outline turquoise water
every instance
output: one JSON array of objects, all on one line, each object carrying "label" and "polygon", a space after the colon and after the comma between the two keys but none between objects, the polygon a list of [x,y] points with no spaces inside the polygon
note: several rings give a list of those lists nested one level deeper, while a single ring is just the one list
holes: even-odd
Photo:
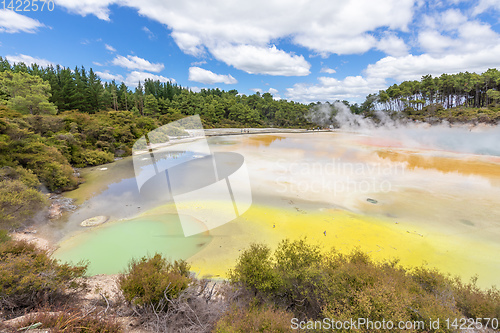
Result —
[{"label": "turquoise water", "polygon": [[[52,232],[61,238],[53,257],[62,261],[76,263],[82,260],[89,262],[88,275],[103,274],[116,274],[124,271],[131,259],[159,253],[172,260],[187,259],[198,252],[211,240],[210,236],[202,234],[185,237],[177,214],[155,214],[148,212],[153,208],[169,203],[172,199],[164,188],[154,186],[144,193],[139,193],[131,157],[101,167],[91,168],[84,172],[87,181],[78,189],[66,194],[82,202],[76,210],[58,221],[60,227]],[[110,221],[100,226],[91,228],[82,228],[79,223],[86,219],[98,215],[108,216]],[[175,158],[185,161],[192,161],[193,152],[180,152]],[[182,172],[178,177],[183,178]]]},{"label": "turquoise water", "polygon": [[59,247],[53,255],[56,259],[74,263],[84,260],[89,262],[87,275],[104,274],[116,274],[124,271],[131,258],[139,258],[145,256],[152,255],[157,252],[173,260],[186,259],[193,255],[210,242],[211,236],[200,234],[190,237],[184,237],[181,225],[177,215],[167,214],[166,215],[148,216],[125,221],[120,221],[103,225],[92,229],[88,229],[61,242]]}]

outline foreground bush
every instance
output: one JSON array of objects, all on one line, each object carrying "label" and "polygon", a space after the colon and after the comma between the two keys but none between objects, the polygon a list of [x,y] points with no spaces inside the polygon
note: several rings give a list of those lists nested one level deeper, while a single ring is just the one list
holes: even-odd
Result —
[{"label": "foreground bush", "polygon": [[0,243],[0,309],[13,313],[20,310],[34,308],[46,304],[53,304],[66,301],[71,294],[81,289],[83,286],[76,279],[82,277],[86,270],[86,265],[72,266],[68,264],[61,264],[56,260],[50,258],[46,251],[38,249],[32,244],[22,241],[8,240]]},{"label": "foreground bush", "polygon": [[253,292],[257,296],[292,311],[301,318],[312,318],[320,316],[322,303],[320,303],[322,288],[326,287],[326,274],[321,265],[323,260],[318,247],[309,245],[305,240],[293,242],[284,239],[273,254],[265,245],[253,245],[240,256],[235,268],[230,273],[230,280]]},{"label": "foreground bush", "polygon": [[[253,245],[242,253],[235,267],[230,273],[230,280],[237,287],[251,292],[255,304],[276,304],[285,309],[301,320],[320,320],[327,318],[342,321],[359,318],[368,318],[373,321],[422,321],[428,324],[430,319],[440,319],[439,331],[450,331],[444,321],[449,318],[500,318],[500,291],[494,288],[484,291],[477,287],[474,280],[467,284],[462,283],[458,278],[453,279],[435,270],[422,267],[410,269],[401,267],[397,261],[387,262],[375,262],[366,254],[358,250],[346,255],[333,250],[328,253],[320,253],[319,247],[308,244],[305,240],[293,241],[286,240],[281,242],[273,254],[265,245]],[[430,327],[426,326],[416,331],[429,331]],[[371,331],[367,327],[361,331]]]},{"label": "foreground bush", "polygon": [[[152,307],[140,309],[140,320],[144,329],[154,332],[186,332],[207,333],[212,332],[215,324],[229,306],[230,293],[226,293],[226,283],[222,283],[213,281],[193,279],[187,288],[181,291],[178,297],[174,299],[170,299],[167,311],[157,311]],[[226,297],[220,297],[223,293]]]},{"label": "foreground bush", "polygon": [[291,322],[294,314],[278,309],[241,308],[234,307],[224,315],[217,323],[213,332],[216,333],[240,333],[255,332],[278,333],[285,333],[291,331]]},{"label": "foreground bush", "polygon": [[464,283],[457,279],[455,282],[455,291],[457,295],[456,299],[457,305],[466,316],[470,318],[496,318],[500,320],[500,292],[498,289],[494,288],[484,291],[477,287],[476,282],[476,277],[469,283]]},{"label": "foreground bush", "polygon": [[[448,318],[461,318],[462,315],[454,303],[452,285],[450,280],[436,271],[419,268],[415,272],[410,272],[398,266],[396,262],[388,263],[374,263],[365,253],[355,251],[349,255],[334,254],[327,270],[329,281],[325,284],[328,291],[324,297],[324,305],[323,316],[343,321],[353,318],[368,318],[373,321],[391,321],[396,324],[400,321],[423,322],[428,323],[430,318],[434,320],[439,318],[442,331],[446,331],[446,325],[444,321]],[[425,279],[420,279],[420,275],[425,275]],[[429,327],[421,327],[424,332]],[[428,285],[427,282],[436,282]],[[387,328],[386,332],[393,331]]]},{"label": "foreground bush", "polygon": [[[208,280],[200,280],[190,277],[189,266],[184,260],[171,262],[156,253],[153,257],[144,257],[139,260],[134,260],[130,263],[128,271],[119,278],[118,283],[124,297],[132,306],[133,312],[138,315],[144,329],[154,332],[186,332],[207,333],[212,332],[214,325],[229,306],[231,294],[225,292],[227,284]],[[224,293],[225,297],[220,297]]]},{"label": "foreground bush", "polygon": [[167,310],[169,300],[176,299],[184,289],[188,287],[190,281],[189,274],[189,265],[184,261],[175,261],[171,263],[159,254],[156,254],[152,257],[144,257],[138,260],[133,259],[129,265],[127,272],[119,278],[118,284],[126,301],[143,308],[152,308],[155,312],[160,311]]}]

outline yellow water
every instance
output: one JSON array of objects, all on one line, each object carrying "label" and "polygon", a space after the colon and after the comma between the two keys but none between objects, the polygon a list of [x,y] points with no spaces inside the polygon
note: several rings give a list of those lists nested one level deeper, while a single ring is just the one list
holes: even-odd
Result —
[{"label": "yellow water", "polygon": [[466,235],[450,237],[407,223],[396,223],[389,219],[376,218],[353,213],[338,209],[326,209],[322,211],[310,212],[289,208],[278,208],[259,205],[253,205],[251,209],[241,217],[234,221],[211,231],[212,241],[199,252],[190,258],[193,270],[203,275],[212,275],[225,277],[228,271],[234,264],[240,253],[252,243],[263,243],[275,248],[283,238],[298,239],[304,237],[310,242],[319,246],[326,251],[334,247],[341,252],[346,253],[357,247],[379,260],[399,258],[402,265],[409,267],[423,265],[430,267],[437,267],[444,272],[460,276],[466,280],[475,275],[480,276],[479,283],[484,286],[490,286],[498,281],[500,256],[494,255],[500,253],[500,244],[485,243],[480,240],[469,239]]}]

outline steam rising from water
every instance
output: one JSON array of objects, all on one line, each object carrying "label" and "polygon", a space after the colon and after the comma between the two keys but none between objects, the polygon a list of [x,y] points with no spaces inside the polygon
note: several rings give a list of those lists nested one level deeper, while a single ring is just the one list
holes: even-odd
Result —
[{"label": "steam rising from water", "polygon": [[[379,111],[376,114],[381,123],[377,124],[371,119],[351,113],[350,109],[342,103],[338,102],[332,104],[338,113],[333,117],[339,127],[342,129],[366,134],[377,137],[399,141],[403,147],[444,150],[473,154],[500,156],[500,126],[492,127],[479,127],[471,128],[470,126],[464,125],[450,127],[448,123],[443,122],[442,124],[430,126],[431,125],[420,123],[403,123],[392,120],[388,115],[383,112]],[[322,105],[320,109],[324,120],[328,119],[327,114],[332,112],[328,105]]]}]

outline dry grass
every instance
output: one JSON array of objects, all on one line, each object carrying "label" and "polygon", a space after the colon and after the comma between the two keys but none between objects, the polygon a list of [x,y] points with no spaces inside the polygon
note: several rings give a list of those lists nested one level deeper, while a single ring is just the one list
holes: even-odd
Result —
[{"label": "dry grass", "polygon": [[211,332],[216,322],[225,312],[228,308],[230,303],[229,297],[230,291],[224,291],[228,287],[224,285],[220,285],[216,282],[205,280],[194,280],[177,298],[173,299],[165,297],[164,299],[169,305],[165,311],[157,311],[155,307],[151,307],[136,309],[135,311],[142,321],[142,327],[150,331],[156,332],[189,333],[187,332],[206,333]]},{"label": "dry grass", "polygon": [[122,326],[116,318],[103,313],[95,312],[90,313],[75,309],[55,312],[43,311],[26,316],[15,325],[15,328],[19,330],[27,330],[28,328],[45,329],[50,329],[51,332],[56,333],[60,332],[71,333],[97,332],[106,333],[118,333],[123,332]]},{"label": "dry grass", "polygon": [[245,307],[243,308],[233,307],[230,311],[226,312],[224,316],[219,320],[213,332],[216,333],[238,333],[255,332],[278,333],[285,333],[290,331],[293,314],[279,309],[267,308],[251,308]]}]

